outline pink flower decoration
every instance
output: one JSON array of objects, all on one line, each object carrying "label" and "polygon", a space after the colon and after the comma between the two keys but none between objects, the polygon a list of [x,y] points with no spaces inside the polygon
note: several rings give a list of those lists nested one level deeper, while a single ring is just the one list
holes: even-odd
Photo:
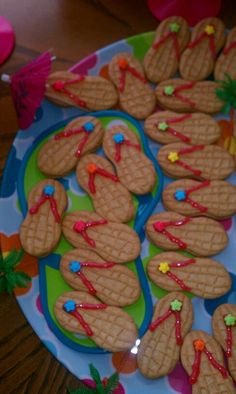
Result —
[{"label": "pink flower decoration", "polygon": [[168,376],[168,380],[171,387],[177,391],[182,394],[191,394],[192,392],[192,387],[189,382],[188,380],[188,376],[187,374],[180,363],[178,363],[174,369]]},{"label": "pink flower decoration", "polygon": [[216,16],[219,12],[221,7],[221,0],[147,0],[148,7],[152,13],[158,20],[162,20],[168,17],[177,15],[181,16],[186,19],[190,26],[193,26],[197,23],[204,18]]}]

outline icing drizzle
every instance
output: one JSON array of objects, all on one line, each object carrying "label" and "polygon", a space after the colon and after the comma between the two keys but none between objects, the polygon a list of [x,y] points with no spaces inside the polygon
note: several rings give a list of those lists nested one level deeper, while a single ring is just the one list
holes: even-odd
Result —
[{"label": "icing drizzle", "polygon": [[187,97],[184,96],[179,92],[192,89],[195,85],[197,83],[193,81],[185,84],[174,87],[172,86],[166,86],[163,91],[163,94],[167,96],[173,96],[177,98],[184,103],[188,104],[191,107],[195,107],[196,105],[196,103],[191,100]]},{"label": "icing drizzle", "polygon": [[69,270],[73,273],[80,277],[80,278],[83,283],[87,288],[90,294],[95,295],[97,291],[96,290],[92,284],[85,275],[80,268],[84,267],[100,269],[105,269],[113,267],[116,264],[111,262],[101,263],[89,262],[71,261],[69,265]]},{"label": "icing drizzle", "polygon": [[64,138],[68,138],[75,135],[79,134],[84,133],[84,137],[83,138],[79,144],[75,154],[76,157],[80,157],[85,146],[89,138],[91,132],[93,132],[94,128],[94,124],[91,122],[86,122],[83,126],[77,129],[71,129],[59,133],[54,136],[54,140],[56,140],[56,141]]},{"label": "icing drizzle", "polygon": [[205,354],[212,366],[220,372],[223,378],[227,378],[228,376],[227,370],[224,367],[218,363],[210,351],[207,349],[204,341],[200,339],[198,339],[193,341],[193,344],[195,352],[195,357],[194,362],[192,366],[192,372],[189,378],[189,380],[190,384],[194,384],[197,382],[200,372],[200,365],[202,352]]},{"label": "icing drizzle", "polygon": [[175,300],[170,303],[170,308],[162,315],[152,322],[149,326],[149,331],[154,332],[158,326],[159,326],[172,315],[174,315],[175,319],[175,330],[176,342],[179,346],[180,345],[184,342],[183,341],[181,333],[181,316],[182,302],[177,300]]},{"label": "icing drizzle", "polygon": [[163,131],[165,131],[180,139],[182,141],[187,143],[191,142],[191,139],[180,132],[169,126],[169,125],[181,122],[191,118],[193,116],[190,114],[183,114],[185,115],[176,118],[168,119],[167,118],[166,122],[161,122],[158,124],[157,125],[158,130]]},{"label": "icing drizzle", "polygon": [[40,207],[47,201],[49,201],[50,205],[50,208],[54,216],[56,222],[59,223],[60,223],[61,219],[57,207],[57,203],[53,195],[55,193],[55,189],[54,186],[50,185],[46,185],[43,189],[42,193],[38,201],[29,209],[29,213],[33,215],[34,214],[36,214],[39,210]]},{"label": "icing drizzle", "polygon": [[204,145],[197,145],[190,147],[181,149],[177,152],[170,152],[167,157],[170,162],[175,163],[180,166],[187,170],[191,171],[195,176],[200,176],[202,172],[201,170],[195,169],[186,163],[181,160],[180,161],[180,156],[204,149]]},{"label": "icing drizzle", "polygon": [[191,49],[194,48],[206,38],[209,39],[209,44],[211,53],[213,58],[216,56],[215,39],[214,35],[215,33],[215,29],[213,25],[208,25],[204,28],[206,29],[193,41],[189,43],[187,48]]},{"label": "icing drizzle", "polygon": [[233,48],[236,48],[236,40],[232,42],[227,46],[229,47],[225,47],[223,51],[223,54],[227,55]]},{"label": "icing drizzle", "polygon": [[138,79],[145,84],[147,82],[144,76],[138,72],[135,68],[131,67],[128,62],[125,58],[121,58],[118,60],[118,64],[121,75],[120,74],[119,86],[118,88],[120,92],[123,92],[125,88],[126,73],[128,72],[132,74],[136,79]]},{"label": "icing drizzle", "polygon": [[86,322],[83,317],[79,312],[78,310],[80,309],[85,310],[102,310],[107,308],[107,304],[92,304],[84,303],[76,304],[73,300],[69,300],[64,303],[63,307],[64,311],[68,313],[77,319],[85,331],[88,336],[93,336],[93,332],[91,328]]},{"label": "icing drizzle", "polygon": [[175,199],[178,201],[183,201],[190,204],[193,208],[195,208],[201,212],[203,213],[208,211],[208,208],[189,198],[189,195],[195,191],[199,190],[206,187],[210,185],[210,181],[208,180],[205,181],[189,189],[185,190],[177,190],[174,194]]},{"label": "icing drizzle", "polygon": [[123,145],[134,148],[139,151],[141,151],[141,147],[140,144],[133,144],[132,142],[125,138],[123,134],[122,133],[118,133],[113,136],[113,139],[115,143],[115,161],[118,162],[121,160],[121,148]]},{"label": "icing drizzle", "polygon": [[165,229],[171,226],[178,227],[187,224],[190,220],[191,219],[187,217],[183,219],[177,221],[157,222],[153,223],[153,226],[154,230],[164,235],[173,243],[177,244],[181,249],[185,249],[187,248],[187,244],[180,239],[174,236],[168,231]]},{"label": "icing drizzle", "polygon": [[160,263],[158,267],[159,271],[166,275],[171,279],[177,283],[182,290],[187,291],[191,291],[191,288],[186,285],[185,285],[184,281],[183,281],[179,278],[172,272],[171,273],[171,268],[176,268],[176,269],[185,267],[191,264],[197,263],[195,259],[189,259],[185,261],[181,261],[170,263],[164,262]]},{"label": "icing drizzle", "polygon": [[152,44],[152,48],[155,50],[156,50],[168,40],[169,38],[172,39],[173,43],[174,51],[177,61],[181,60],[180,59],[180,51],[178,39],[177,35],[181,26],[176,23],[172,23],[171,25],[170,23],[170,31],[168,32],[164,35],[157,41]]},{"label": "icing drizzle", "polygon": [[73,230],[81,235],[87,243],[88,244],[92,247],[96,247],[96,245],[95,241],[90,238],[87,233],[87,229],[93,227],[100,225],[107,224],[107,220],[103,219],[96,221],[90,221],[86,222],[82,221],[78,221],[74,224],[73,229]]},{"label": "icing drizzle", "polygon": [[85,78],[85,76],[78,76],[77,78],[70,80],[64,81],[58,80],[56,81],[51,85],[54,90],[60,93],[64,93],[65,94],[78,105],[83,108],[87,108],[86,102],[82,100],[75,94],[70,91],[67,87],[68,86],[82,82]]},{"label": "icing drizzle", "polygon": [[98,175],[102,176],[106,178],[110,179],[115,182],[118,182],[119,180],[117,176],[109,172],[93,163],[89,163],[87,167],[87,170],[89,174],[88,186],[91,193],[95,194],[96,193],[95,180],[95,176]]}]

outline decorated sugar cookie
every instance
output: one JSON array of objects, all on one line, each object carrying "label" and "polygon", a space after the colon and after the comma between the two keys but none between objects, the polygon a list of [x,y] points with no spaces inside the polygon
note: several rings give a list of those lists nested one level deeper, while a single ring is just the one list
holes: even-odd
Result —
[{"label": "decorated sugar cookie", "polygon": [[214,72],[214,76],[216,80],[224,80],[226,74],[232,78],[234,81],[236,78],[236,27],[234,27],[229,33],[227,37],[227,40],[224,48],[216,62]]}]

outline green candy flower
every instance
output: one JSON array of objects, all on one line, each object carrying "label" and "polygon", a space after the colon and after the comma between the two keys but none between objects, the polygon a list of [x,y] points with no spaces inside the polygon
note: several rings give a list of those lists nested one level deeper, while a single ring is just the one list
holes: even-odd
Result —
[{"label": "green candy flower", "polygon": [[169,27],[170,27],[170,31],[176,33],[178,33],[180,29],[181,26],[179,26],[181,25],[175,22],[173,23],[171,23]]},{"label": "green candy flower", "polygon": [[224,319],[226,326],[234,326],[236,323],[236,317],[230,314],[229,314],[225,316]]},{"label": "green candy flower", "polygon": [[171,309],[173,311],[180,311],[182,308],[182,302],[176,299],[170,303]]},{"label": "green candy flower", "polygon": [[164,89],[164,93],[169,96],[172,96],[174,92],[174,87],[170,85],[166,86]]},{"label": "green candy flower", "polygon": [[158,129],[161,131],[166,131],[168,128],[169,127],[167,123],[165,122],[160,122],[158,125]]}]

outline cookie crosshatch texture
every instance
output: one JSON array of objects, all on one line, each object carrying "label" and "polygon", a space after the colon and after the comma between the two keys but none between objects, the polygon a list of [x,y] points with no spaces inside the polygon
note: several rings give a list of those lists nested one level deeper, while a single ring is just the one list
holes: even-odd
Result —
[{"label": "cookie crosshatch texture", "polygon": [[[19,247],[19,227],[28,210],[27,199],[33,187],[48,177],[55,177],[66,191],[68,199],[68,224],[63,231],[71,233],[70,224],[76,227],[73,238],[77,248],[82,242],[86,249],[74,249],[64,236],[50,255],[39,259],[39,276],[37,276],[37,264],[33,257],[28,256],[32,272],[27,259],[22,264],[33,278],[31,287],[22,294],[17,288],[18,301],[30,323],[49,350],[73,373],[80,378],[88,377],[88,364],[92,362],[103,376],[110,376],[117,369],[123,392],[132,393],[134,389],[138,393],[191,393],[188,375],[178,361],[183,341],[182,362],[189,374],[196,353],[201,352],[202,359],[208,350],[215,356],[215,347],[199,330],[211,333],[211,318],[217,306],[236,303],[236,271],[233,257],[235,253],[235,218],[229,218],[234,213],[235,195],[233,188],[226,190],[226,181],[215,180],[193,191],[200,178],[174,181],[164,176],[165,193],[161,202],[162,174],[155,160],[161,145],[172,143],[175,149],[170,150],[172,161],[164,158],[168,173],[174,167],[181,171],[186,171],[177,161],[186,161],[190,168],[190,179],[194,171],[204,172],[204,168],[195,166],[194,155],[183,154],[175,147],[186,145],[202,145],[207,152],[209,144],[215,143],[229,151],[224,177],[230,174],[230,182],[236,185],[236,176],[233,172],[232,158],[236,151],[231,124],[226,114],[214,119],[208,115],[220,111],[223,103],[213,95],[216,85],[210,81],[193,82],[189,80],[171,79],[175,74],[176,62],[184,51],[196,51],[197,45],[186,33],[188,29],[180,18],[176,18],[155,33],[148,33],[119,42],[90,56],[72,69],[73,73],[107,78],[110,71],[116,84],[121,106],[133,115],[131,81],[144,95],[135,96],[138,112],[133,114],[138,118],[149,117],[145,122],[145,137],[141,123],[120,112],[112,111],[88,114],[77,108],[60,108],[45,100],[42,105],[42,117],[26,132],[19,131],[4,174],[2,197],[5,222],[0,228],[1,244],[4,253]],[[86,223],[103,219],[89,217],[102,194],[94,179],[108,186],[107,193],[114,189],[113,203],[124,204],[120,186],[130,184],[133,192],[125,218],[120,219],[118,206],[114,226],[126,226],[127,234],[133,239],[134,229],[138,235],[133,245],[131,261],[127,265],[112,263],[107,265],[107,258],[98,255],[91,245],[99,243],[102,235],[101,252],[114,254],[119,248],[115,239],[110,241],[111,245],[104,244],[103,233],[111,218],[106,217],[103,224],[94,227],[90,237],[86,237]],[[199,237],[212,237],[211,217],[220,219],[217,234],[221,240],[220,249],[228,242],[228,246],[216,257],[216,261],[211,258],[193,257],[183,248],[182,254],[163,252],[155,241],[151,243],[145,238],[144,227],[151,214],[159,218],[164,206],[169,207],[172,201],[177,216],[182,215],[184,223],[172,234],[173,227],[164,229],[160,219],[151,231],[153,239],[157,236],[170,247],[172,237],[177,238],[182,246],[192,244],[202,254],[197,241],[192,242],[192,231],[198,235],[199,228],[192,225],[198,218],[189,221],[189,216],[204,214],[204,233],[199,230]],[[152,77],[162,81],[164,71],[168,73],[152,95],[144,78],[142,68],[135,72],[135,58],[142,62],[153,41],[153,46],[143,65],[153,64],[159,56],[172,48],[174,55],[168,71],[162,63],[160,75]],[[74,89],[89,106],[95,104],[92,97],[84,95],[86,84],[97,84],[106,91],[111,107],[119,98],[109,83],[101,86],[102,81],[88,79],[75,82]],[[119,192],[115,192],[116,180],[108,182],[110,169],[95,161],[92,153],[99,145],[105,134],[103,148],[121,179]],[[234,330],[234,310],[227,308],[218,311],[219,316],[229,316],[226,321],[213,327],[214,336],[224,349],[226,345],[221,334]],[[164,345],[159,339],[164,326],[165,349],[175,355],[172,360],[163,353],[162,370],[159,365],[162,360],[148,354],[149,344],[153,348]],[[124,275],[125,271],[129,272],[122,283],[129,281],[131,294],[124,294],[111,283]],[[58,86],[51,99],[56,101],[62,97],[69,105],[75,100],[66,93],[67,86]],[[129,329],[129,338],[124,338],[121,332],[116,335],[119,319],[125,319]],[[66,170],[54,174],[55,166],[45,158],[52,153],[58,165],[66,163]],[[193,324],[199,347],[185,346],[191,336],[188,332]],[[214,30],[207,28],[199,45],[209,46]],[[81,330],[74,331],[74,315],[87,329],[87,338]],[[75,166],[82,166],[84,174],[77,184],[75,172],[68,174]],[[168,110],[150,115],[156,100]],[[75,285],[79,292],[87,290],[86,298],[77,299],[71,290]],[[43,190],[48,199],[56,196],[48,183]],[[98,320],[93,317],[100,308],[104,317],[104,329]],[[228,197],[227,209],[217,199],[219,193],[224,200],[225,190]],[[138,191],[130,181],[141,173]],[[69,147],[72,141],[78,156],[69,157]],[[67,151],[56,157],[57,146],[68,146]],[[112,313],[108,314],[107,296],[114,301]],[[69,220],[78,209],[82,216],[73,221]],[[143,97],[148,103],[148,113],[143,114]],[[117,303],[124,309],[121,317],[116,314]],[[232,44],[228,42],[230,57],[235,56]],[[16,189],[14,185],[20,162],[21,166]],[[214,201],[208,198],[211,187],[215,195]],[[229,378],[226,383],[230,393],[233,386]],[[97,346],[91,339],[90,332],[95,333]],[[86,152],[91,154],[89,163],[83,157]],[[202,277],[197,267],[202,267],[206,277]],[[145,376],[154,377],[166,375],[157,379],[147,380]],[[62,325],[55,319],[58,310]],[[199,141],[195,135],[194,128],[199,131]],[[50,211],[51,219],[56,222],[55,215]],[[101,301],[94,303],[96,293]],[[63,302],[63,308],[57,309],[58,303]],[[69,330],[62,328],[66,320]],[[121,59],[114,57],[119,53],[123,54]],[[113,57],[112,68],[107,66]],[[162,233],[170,229],[170,236]],[[101,159],[103,154],[101,148],[98,152]],[[219,247],[219,241],[210,244]],[[217,381],[222,382],[216,371]],[[206,137],[205,123],[209,131]],[[106,279],[106,287],[100,285]],[[132,372],[132,380],[126,377]],[[200,109],[206,114],[199,116]],[[74,121],[81,116],[81,122]],[[63,293],[69,296],[61,299]],[[106,319],[112,325],[106,326]],[[193,48],[188,48],[189,40]],[[156,304],[154,315],[152,306]],[[104,333],[108,341],[104,343]],[[81,101],[77,106],[83,108]],[[107,353],[104,349],[115,353]]]}]

